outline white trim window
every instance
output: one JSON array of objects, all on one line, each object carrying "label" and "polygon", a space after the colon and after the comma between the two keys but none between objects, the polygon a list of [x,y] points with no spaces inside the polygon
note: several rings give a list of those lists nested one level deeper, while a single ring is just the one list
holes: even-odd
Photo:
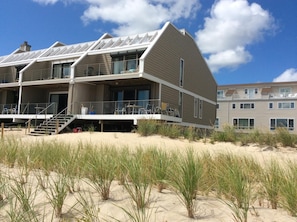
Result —
[{"label": "white trim window", "polygon": [[295,103],[293,102],[279,102],[278,105],[278,109],[295,109]]},{"label": "white trim window", "polygon": [[273,102],[269,102],[268,104],[268,108],[271,109],[273,109],[273,104],[274,106]]},{"label": "white trim window", "polygon": [[256,88],[246,88],[245,90],[245,94],[246,94],[248,98],[254,98],[257,93],[258,95],[258,89]]},{"label": "white trim window", "polygon": [[184,77],[184,61],[181,57],[180,62],[180,69],[179,82],[179,86],[182,87],[183,87]]},{"label": "white trim window", "polygon": [[289,94],[291,94],[291,88],[290,87],[286,87],[284,88],[280,88],[279,91],[281,97],[288,97]]},{"label": "white trim window", "polygon": [[287,130],[293,131],[294,129],[294,119],[280,118],[274,118],[270,119],[270,130],[274,130],[279,127],[283,127],[289,129]]},{"label": "white trim window", "polygon": [[255,108],[254,103],[241,103],[240,105],[240,109],[254,109]]},{"label": "white trim window", "polygon": [[224,98],[224,90],[217,90],[217,98],[220,99]]},{"label": "white trim window", "polygon": [[216,118],[214,124],[214,128],[218,129],[219,127],[219,118]]},{"label": "white trim window", "polygon": [[234,118],[233,120],[233,124],[234,128],[239,129],[254,129],[254,118]]}]

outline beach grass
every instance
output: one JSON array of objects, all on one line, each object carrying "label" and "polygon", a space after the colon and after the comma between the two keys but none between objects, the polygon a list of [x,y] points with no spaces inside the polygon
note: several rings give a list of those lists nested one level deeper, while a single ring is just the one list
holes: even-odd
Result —
[{"label": "beach grass", "polygon": [[[139,147],[132,151],[127,147],[117,148],[110,146],[86,143],[79,143],[75,148],[63,143],[42,141],[28,144],[21,144],[16,138],[7,140],[1,141],[0,150],[0,162],[8,167],[7,171],[14,170],[14,175],[0,173],[0,209],[5,208],[4,218],[8,220],[21,221],[31,217],[33,222],[36,218],[35,211],[34,200],[37,192],[43,192],[53,210],[53,214],[58,218],[62,218],[66,216],[63,210],[65,199],[70,196],[76,197],[76,203],[84,212],[72,211],[72,219],[84,218],[88,221],[100,221],[100,203],[96,203],[90,194],[93,188],[103,201],[109,199],[112,193],[110,189],[112,181],[118,181],[131,200],[131,204],[120,207],[125,215],[133,221],[150,221],[152,213],[151,201],[151,192],[156,186],[161,195],[164,188],[177,194],[182,203],[189,218],[199,217],[196,210],[199,203],[197,196],[201,195],[215,197],[231,209],[233,220],[238,221],[247,221],[249,211],[253,206],[254,201],[263,198],[270,202],[271,207],[275,209],[280,206],[293,216],[297,217],[297,163],[291,162],[282,165],[276,160],[269,162],[264,166],[260,165],[255,159],[248,156],[241,156],[230,153],[217,153],[213,155],[207,152],[198,155],[190,146],[187,150],[164,151],[156,147]],[[39,186],[30,186],[30,174],[38,182]],[[259,141],[263,132],[255,132],[252,136]],[[84,182],[84,191],[77,188]],[[38,212],[39,218],[45,218],[42,212]],[[233,135],[233,131],[228,128],[228,134]],[[92,207],[95,203],[99,207]],[[234,137],[238,139],[238,134]]]}]

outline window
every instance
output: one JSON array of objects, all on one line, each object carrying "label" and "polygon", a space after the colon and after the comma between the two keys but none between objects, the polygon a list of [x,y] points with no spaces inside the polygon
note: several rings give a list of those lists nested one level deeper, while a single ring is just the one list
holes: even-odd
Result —
[{"label": "window", "polygon": [[139,59],[141,56],[143,52],[134,52],[136,53],[122,54],[113,54],[111,55],[112,59],[112,73],[114,74],[118,74],[130,72],[134,72],[138,69]]},{"label": "window", "polygon": [[269,104],[269,109],[273,109],[273,103],[271,101]]},{"label": "window", "polygon": [[233,119],[233,124],[234,128],[239,129],[254,129],[254,119],[252,118],[235,118],[237,119]]},{"label": "window", "polygon": [[217,110],[218,109],[220,108],[220,107],[218,103],[216,105]]},{"label": "window", "polygon": [[198,116],[198,106],[199,102],[198,104],[199,99],[198,98],[194,98],[194,118],[197,118]]},{"label": "window", "polygon": [[53,78],[68,78],[70,77],[71,67],[72,63],[64,63],[60,64],[54,64],[53,67]]},{"label": "window", "polygon": [[280,96],[283,97],[287,97],[291,92],[291,88],[287,87],[285,88],[280,88],[279,93],[280,91]]},{"label": "window", "polygon": [[224,98],[224,90],[218,90],[217,93],[217,98]]},{"label": "window", "polygon": [[256,88],[248,88],[246,89],[245,90],[245,94],[246,94],[248,98],[254,98],[255,94],[259,93],[258,92],[258,89]]},{"label": "window", "polygon": [[280,119],[274,118],[276,119],[270,119],[270,130],[274,130],[279,127],[284,127],[291,131],[292,130],[294,130],[294,119],[278,118]]},{"label": "window", "polygon": [[203,100],[199,99],[199,119],[202,119],[203,107]]},{"label": "window", "polygon": [[214,128],[219,128],[219,119],[217,118],[215,119]]},{"label": "window", "polygon": [[182,59],[180,59],[180,72],[179,83],[180,87],[183,87],[184,71],[184,60]]},{"label": "window", "polygon": [[241,103],[240,105],[240,109],[254,109],[254,103]]},{"label": "window", "polygon": [[295,103],[293,102],[282,102],[278,103],[278,108],[281,109],[294,109],[295,107]]},{"label": "window", "polygon": [[232,109],[235,109],[236,108],[236,104],[232,104]]},{"label": "window", "polygon": [[182,116],[183,108],[182,110],[183,106],[183,93],[181,92],[179,92],[179,100],[178,103],[180,112],[181,110],[180,116]]}]

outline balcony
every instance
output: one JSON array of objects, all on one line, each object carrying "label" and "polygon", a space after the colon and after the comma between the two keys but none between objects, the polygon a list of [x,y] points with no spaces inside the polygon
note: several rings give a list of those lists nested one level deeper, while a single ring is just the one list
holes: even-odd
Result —
[{"label": "balcony", "polygon": [[[177,105],[172,104],[160,101],[158,98],[154,100],[145,100],[103,101],[86,101],[76,102],[72,104],[72,110],[70,114],[79,115],[141,115],[160,114],[168,116],[176,117],[180,118],[180,110]],[[55,115],[58,113],[57,104],[55,103],[28,103],[24,104],[21,104],[20,108],[15,104],[0,104],[0,108],[2,108],[2,115],[17,115],[18,113],[21,115]]]},{"label": "balcony", "polygon": [[[106,63],[94,63],[90,64],[78,65],[75,68],[75,77],[87,77],[91,76],[110,75],[117,74],[134,73],[138,72],[138,65],[139,59],[134,59],[132,60],[126,60]],[[55,71],[55,73],[52,68],[45,68],[41,69],[33,69],[25,71],[23,77],[23,81],[37,81],[41,80],[60,79],[70,78],[70,70],[59,72]],[[8,73],[0,74],[0,83],[7,83],[12,81],[11,77]]]},{"label": "balcony", "polygon": [[166,103],[157,99],[155,100],[140,100],[108,101],[85,101],[77,102],[73,104],[72,114],[93,115],[139,115],[156,114],[160,114],[175,117],[180,117],[180,111],[177,105]]},{"label": "balcony", "polygon": [[18,80],[12,77],[16,75],[14,75],[11,73],[1,73],[0,76],[0,84],[7,83],[15,82]]},{"label": "balcony", "polygon": [[138,64],[139,60],[137,59],[134,59],[130,60],[125,60],[113,62],[109,62],[108,64],[104,63],[95,63],[91,64],[77,65],[75,71],[75,77],[83,77],[94,76],[107,75],[118,74],[133,73],[138,72]]}]

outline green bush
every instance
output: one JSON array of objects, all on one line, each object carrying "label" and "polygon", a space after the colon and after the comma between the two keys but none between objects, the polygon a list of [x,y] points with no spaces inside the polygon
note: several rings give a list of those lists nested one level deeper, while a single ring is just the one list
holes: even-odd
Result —
[{"label": "green bush", "polygon": [[276,129],[276,135],[277,139],[281,144],[281,145],[285,147],[287,146],[291,147],[295,147],[295,146],[297,139],[296,135],[290,134],[290,133],[287,129],[283,127],[280,127]]},{"label": "green bush", "polygon": [[226,125],[223,127],[223,131],[214,131],[211,137],[212,137],[212,140],[222,142],[236,142],[237,140],[237,134],[233,126]]},{"label": "green bush", "polygon": [[152,135],[157,134],[158,130],[158,125],[159,125],[157,121],[152,119],[140,119],[142,120],[138,120],[138,122],[137,133],[138,133],[142,136],[148,136]]}]

